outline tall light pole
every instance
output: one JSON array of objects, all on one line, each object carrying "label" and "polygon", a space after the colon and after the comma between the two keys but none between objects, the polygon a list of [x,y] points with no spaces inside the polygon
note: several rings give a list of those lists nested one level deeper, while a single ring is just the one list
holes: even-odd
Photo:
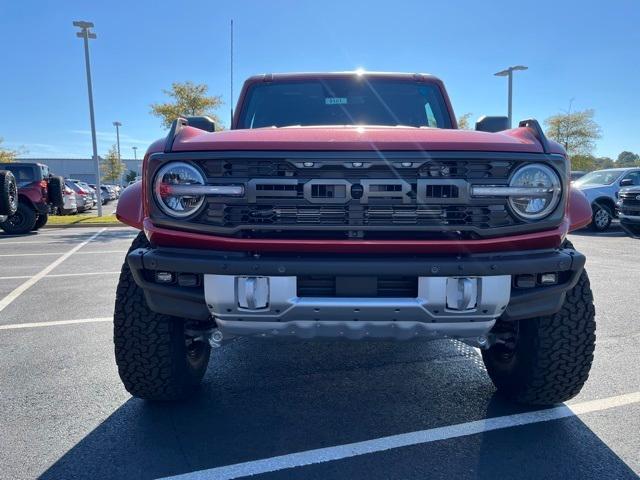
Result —
[{"label": "tall light pole", "polygon": [[137,151],[138,147],[137,146],[133,146],[132,148],[134,152],[134,156],[136,172],[136,176],[138,175],[138,171],[137,156]]},{"label": "tall light pole", "polygon": [[508,76],[508,111],[509,127],[513,126],[512,125],[512,95],[513,73],[515,71],[526,70],[529,68],[521,65],[511,66],[506,69],[501,71],[494,74],[496,76]]},{"label": "tall light pole", "polygon": [[[93,160],[95,165],[96,177],[96,184],[98,195],[100,195],[101,189],[100,168],[99,159],[97,151],[97,143],[94,112],[92,86],[89,52],[89,39],[96,39],[96,34],[89,30],[94,27],[94,23],[83,21],[74,21],[73,25],[81,29],[81,31],[76,33],[77,37],[82,38],[84,42],[84,47],[86,71],[91,128],[93,151]],[[98,200],[98,216],[102,217],[102,202]]]},{"label": "tall light pole", "polygon": [[[118,121],[114,121],[113,124],[116,128],[117,143],[117,147],[118,159],[119,163],[122,163],[121,156],[120,148],[119,129],[122,125],[122,123]],[[122,183],[122,178],[120,178],[120,183]]]}]

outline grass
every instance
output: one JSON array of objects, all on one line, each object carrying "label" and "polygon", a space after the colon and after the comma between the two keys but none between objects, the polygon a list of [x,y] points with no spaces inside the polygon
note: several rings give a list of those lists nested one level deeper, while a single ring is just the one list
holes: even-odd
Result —
[{"label": "grass", "polygon": [[121,223],[116,219],[115,214],[107,215],[100,217],[93,213],[88,214],[69,215],[61,216],[49,216],[47,223],[48,226],[58,226],[85,225],[83,224],[92,225],[121,225]]}]

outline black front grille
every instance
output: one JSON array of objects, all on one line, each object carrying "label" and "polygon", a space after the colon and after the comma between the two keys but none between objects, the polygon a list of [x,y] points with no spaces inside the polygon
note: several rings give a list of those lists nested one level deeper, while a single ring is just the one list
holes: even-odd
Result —
[{"label": "black front grille", "polygon": [[412,276],[387,275],[364,277],[339,277],[327,275],[309,275],[297,277],[297,296],[302,297],[360,297],[407,298],[416,298],[418,294],[418,277]]},{"label": "black front grille", "polygon": [[268,226],[302,226],[353,227],[383,227],[400,226],[431,227],[444,226],[449,227],[474,226],[478,228],[488,228],[513,225],[514,220],[504,205],[463,206],[445,205],[403,206],[399,205],[373,206],[330,205],[316,206],[240,205],[236,206],[211,203],[201,221],[207,224],[225,228],[252,228]]},{"label": "black front grille", "polygon": [[620,194],[620,198],[622,201],[622,205],[625,206],[640,206],[640,199],[637,198],[640,197],[640,192],[636,192],[634,193],[622,193]]},{"label": "black front grille", "polygon": [[238,160],[218,159],[206,160],[201,163],[206,174],[211,177],[244,178],[359,178],[395,178],[400,174],[403,178],[503,179],[508,178],[516,163],[508,160],[477,160],[473,159],[447,160],[402,159],[381,161],[377,160],[364,161],[346,160],[313,160],[308,161],[283,158],[275,159],[248,159]]},{"label": "black front grille", "polygon": [[185,222],[191,230],[241,238],[330,239],[474,239],[550,228],[558,224],[562,216],[561,207],[546,220],[538,222],[526,222],[513,214],[506,197],[473,197],[471,185],[506,186],[512,174],[521,165],[531,162],[546,162],[562,173],[565,159],[537,154],[520,154],[469,152],[272,152],[186,152],[158,157],[154,155],[154,162],[181,159],[195,163],[204,171],[208,184],[244,185],[245,195],[233,197],[208,196],[202,209],[194,216],[178,223],[155,208],[151,214],[154,221],[175,228],[184,228]]}]

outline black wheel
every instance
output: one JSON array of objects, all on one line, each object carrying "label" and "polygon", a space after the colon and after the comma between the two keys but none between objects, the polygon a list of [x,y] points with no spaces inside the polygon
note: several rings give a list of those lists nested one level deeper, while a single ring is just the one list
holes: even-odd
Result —
[{"label": "black wheel", "polygon": [[22,202],[19,202],[17,210],[13,215],[9,216],[5,222],[1,224],[2,229],[7,233],[12,234],[24,234],[33,230],[36,223],[37,215],[34,209]]},{"label": "black wheel", "polygon": [[44,226],[47,223],[48,219],[48,214],[44,213],[45,214],[38,214],[38,216],[34,226],[33,230],[38,230]]},{"label": "black wheel", "polygon": [[63,189],[64,191],[64,178],[57,176],[51,176],[48,180],[48,197],[49,203],[56,207],[62,207],[64,204]]},{"label": "black wheel", "polygon": [[599,232],[603,232],[607,230],[610,225],[612,220],[613,214],[610,208],[606,205],[602,205],[594,204],[592,208],[593,213],[592,218],[591,228],[595,231]]},{"label": "black wheel", "polygon": [[[179,318],[158,314],[150,310],[146,303],[142,289],[135,283],[126,260],[122,268],[116,294],[114,321],[114,333],[115,357],[120,377],[127,391],[137,397],[149,400],[170,401],[185,398],[199,385],[208,365],[211,348],[208,341],[191,338],[185,335],[185,321]],[[141,232],[133,242],[130,250],[149,246],[148,240]]]},{"label": "black wheel", "polygon": [[567,292],[565,301],[560,311],[551,316],[508,322],[497,323],[495,328],[499,329],[509,340],[502,344],[494,344],[490,349],[481,351],[489,375],[499,392],[508,398],[520,403],[535,405],[549,405],[563,402],[577,395],[586,381],[592,364],[595,345],[595,313],[592,294],[587,274],[583,272],[575,287]]},{"label": "black wheel", "polygon": [[15,178],[11,171],[0,171],[0,215],[11,215],[15,213],[18,207],[18,190]]}]

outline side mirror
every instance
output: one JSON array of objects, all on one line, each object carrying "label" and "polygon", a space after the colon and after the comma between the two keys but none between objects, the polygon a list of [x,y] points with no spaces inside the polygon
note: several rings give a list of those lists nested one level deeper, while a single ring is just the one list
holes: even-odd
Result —
[{"label": "side mirror", "polygon": [[479,131],[488,132],[499,132],[510,128],[509,121],[508,117],[504,116],[481,116],[476,122],[475,126],[475,130]]},{"label": "side mirror", "polygon": [[211,132],[215,132],[215,125],[214,120],[207,116],[193,116],[191,117],[186,117],[187,122],[188,126],[190,126],[204,131]]},{"label": "side mirror", "polygon": [[624,187],[631,186],[635,185],[634,184],[633,179],[629,178],[621,179],[620,186]]}]

